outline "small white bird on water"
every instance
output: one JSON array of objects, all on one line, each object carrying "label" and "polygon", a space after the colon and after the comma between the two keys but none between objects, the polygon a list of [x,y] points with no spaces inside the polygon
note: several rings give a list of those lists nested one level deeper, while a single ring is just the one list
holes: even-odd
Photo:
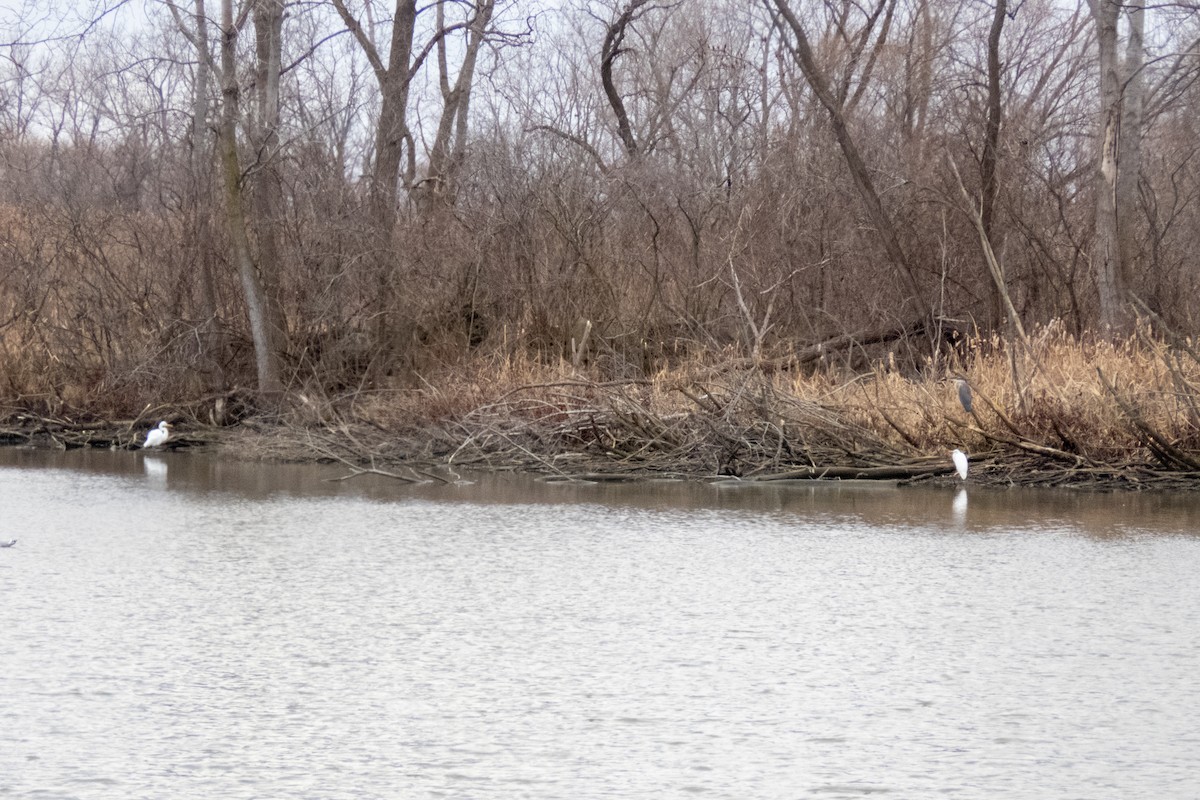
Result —
[{"label": "small white bird on water", "polygon": [[951,451],[951,456],[958,474],[963,481],[967,480],[968,468],[968,458],[964,452],[957,448]]},{"label": "small white bird on water", "polygon": [[6,541],[0,541],[0,548],[8,548],[13,547],[16,543],[18,539],[13,539]]},{"label": "small white bird on water", "polygon": [[171,425],[165,421],[160,421],[159,425],[149,431],[142,448],[151,448],[160,446],[166,443],[169,437]]}]

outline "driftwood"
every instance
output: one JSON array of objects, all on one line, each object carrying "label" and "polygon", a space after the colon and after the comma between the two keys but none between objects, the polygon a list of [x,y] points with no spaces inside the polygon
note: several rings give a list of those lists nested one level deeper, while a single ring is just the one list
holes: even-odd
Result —
[{"label": "driftwood", "polygon": [[[19,411],[11,414],[3,420],[11,428],[0,431],[0,443],[14,443],[20,441],[36,444],[50,444],[61,449],[69,449],[85,447],[98,448],[132,449],[141,445],[150,426],[145,412],[135,418],[110,420],[94,419],[77,420],[38,414],[28,411]],[[177,429],[163,447],[169,450],[204,445],[219,439],[221,426],[212,425],[181,408],[164,406],[153,410],[157,412],[153,419],[165,418],[174,424],[187,424],[187,433]],[[233,397],[233,392],[214,397]],[[210,398],[205,398],[196,403],[207,402]]]},{"label": "driftwood", "polygon": [[816,480],[825,479],[893,480],[902,479],[910,479],[927,476],[950,474],[955,471],[953,465],[859,467],[830,466],[824,467],[806,467],[782,472],[750,477],[746,480],[763,481],[810,479]]},{"label": "driftwood", "polygon": [[28,442],[32,438],[30,433],[24,431],[12,429],[0,429],[0,444],[15,444]]},{"label": "driftwood", "polygon": [[[931,458],[919,439],[885,416],[901,439],[856,424],[844,408],[828,406],[779,390],[756,369],[729,380],[694,381],[673,387],[686,402],[662,403],[662,388],[641,380],[604,383],[574,380],[521,387],[467,413],[439,423],[420,420],[405,428],[385,428],[377,421],[364,421],[325,412],[318,423],[283,425],[279,417],[249,419],[235,427],[190,427],[186,435],[173,437],[171,445],[213,444],[240,458],[339,463],[349,471],[340,480],[371,474],[410,483],[445,480],[446,469],[531,472],[555,480],[618,482],[660,477],[699,479],[730,477],[762,482],[789,480],[864,480],[959,483],[945,451]],[[1102,489],[1200,489],[1200,461],[1153,429],[1132,404],[1105,383],[1144,445],[1122,453],[1123,461],[1070,452],[1035,440],[1006,418],[995,431],[976,423],[959,426],[960,435],[989,442],[989,450],[972,453],[968,483]],[[133,421],[98,424],[12,413],[1,421],[0,440],[52,444],[59,447],[135,447],[145,432]]]},{"label": "driftwood", "polygon": [[580,474],[543,476],[542,481],[548,483],[586,482],[593,483],[627,483],[640,481],[644,477],[630,473],[608,473],[584,472]]},{"label": "driftwood", "polygon": [[1096,372],[1102,384],[1117,403],[1139,434],[1146,446],[1157,456],[1164,466],[1171,468],[1180,468],[1193,471],[1200,471],[1200,462],[1183,453],[1163,436],[1152,428],[1135,408],[1117,392],[1115,385],[1106,379],[1101,369],[1097,368]]},{"label": "driftwood", "polygon": [[840,352],[844,350],[899,340],[923,334],[927,329],[928,321],[923,318],[904,324],[864,329],[828,339],[799,351],[791,360],[794,364],[802,365],[818,361],[832,353]]},{"label": "driftwood", "polygon": [[1078,467],[1092,462],[1081,455],[1069,453],[1059,449],[986,431],[979,427],[968,426],[967,430],[994,442],[1010,446],[1015,449],[1054,460],[1064,462]]},{"label": "driftwood", "polygon": [[[931,324],[929,319],[924,317],[910,322],[866,328],[832,337],[809,345],[791,354],[770,358],[734,358],[723,363],[717,372],[726,373],[750,369],[756,369],[764,374],[784,372],[816,363],[841,353],[884,343],[901,341],[930,333]],[[967,336],[950,320],[938,319],[933,324],[933,330],[939,336],[949,339],[963,340]]]}]

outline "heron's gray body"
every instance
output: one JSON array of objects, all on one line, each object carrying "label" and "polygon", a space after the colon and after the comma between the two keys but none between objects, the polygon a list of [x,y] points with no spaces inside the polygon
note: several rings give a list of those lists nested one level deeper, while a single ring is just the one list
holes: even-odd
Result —
[{"label": "heron's gray body", "polygon": [[958,393],[958,397],[962,406],[967,413],[973,413],[973,401],[971,389],[966,380],[961,378],[955,378],[955,382],[957,386]]}]

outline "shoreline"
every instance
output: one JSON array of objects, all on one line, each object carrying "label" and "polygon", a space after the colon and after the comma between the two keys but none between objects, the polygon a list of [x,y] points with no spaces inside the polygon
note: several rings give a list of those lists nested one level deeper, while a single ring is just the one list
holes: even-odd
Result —
[{"label": "shoreline", "polygon": [[[910,456],[887,463],[895,454],[860,451],[826,463],[756,463],[745,460],[737,471],[706,470],[694,459],[667,460],[618,458],[610,449],[599,446],[573,451],[551,446],[538,450],[515,437],[550,442],[555,429],[548,425],[539,431],[518,420],[509,431],[491,431],[509,444],[501,448],[461,433],[456,439],[446,425],[392,432],[365,425],[313,428],[251,418],[226,427],[179,422],[164,450],[194,450],[233,460],[287,463],[338,463],[350,470],[347,479],[368,473],[411,483],[446,481],[439,473],[464,471],[529,474],[553,482],[636,482],[668,479],[700,482],[735,481],[750,483],[845,483],[905,486],[918,485],[1050,488],[1096,492],[1195,491],[1200,489],[1200,472],[1164,469],[1146,460],[1067,464],[1054,454],[1038,454],[1032,442],[971,454],[969,480],[958,479],[950,453]],[[36,423],[0,425],[0,446],[66,450],[83,448],[139,450],[150,423],[110,422],[77,423],[64,420],[39,419]]]},{"label": "shoreline", "polygon": [[348,468],[417,481],[427,472],[459,469],[607,480],[652,478],[772,480],[879,480],[956,485],[952,450],[968,454],[970,484],[1128,491],[1200,489],[1200,355],[1146,335],[1125,341],[1079,340],[1049,327],[1031,343],[975,342],[949,362],[902,367],[883,359],[864,372],[831,365],[810,369],[784,362],[744,363],[733,351],[692,356],[652,373],[617,377],[602,368],[516,356],[472,359],[335,395],[313,389],[264,396],[241,388],[192,398],[161,393],[116,403],[100,393],[79,404],[12,398],[0,406],[0,442],[56,447],[136,447],[161,419],[175,426],[169,447],[201,447],[235,460],[340,463]]}]

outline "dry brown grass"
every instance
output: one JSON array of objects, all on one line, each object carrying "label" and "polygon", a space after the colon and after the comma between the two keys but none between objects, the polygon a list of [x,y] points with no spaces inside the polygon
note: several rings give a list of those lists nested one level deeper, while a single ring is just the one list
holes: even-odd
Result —
[{"label": "dry brown grass", "polygon": [[1060,326],[1049,326],[1030,337],[1029,347],[995,338],[971,342],[960,369],[973,387],[975,415],[968,414],[961,408],[948,370],[936,370],[929,364],[918,379],[882,365],[856,379],[833,386],[825,375],[796,377],[788,388],[792,393],[840,409],[848,419],[874,431],[897,448],[928,453],[959,446],[972,451],[987,450],[1001,440],[1015,438],[1099,460],[1135,456],[1145,437],[1132,422],[1131,409],[1149,428],[1183,447],[1194,447],[1197,441],[1197,389],[1200,385],[1200,362],[1141,331],[1128,341],[1078,340],[1066,334]]},{"label": "dry brown grass", "polygon": [[[522,469],[564,474],[595,473],[765,476],[805,468],[843,467],[869,470],[900,466],[919,478],[941,462],[949,472],[948,451],[958,446],[971,454],[975,480],[1145,486],[1165,475],[1190,481],[1200,479],[1200,362],[1190,341],[1170,346],[1144,329],[1127,341],[1077,340],[1055,325],[1036,331],[1025,345],[993,338],[968,343],[954,369],[931,361],[906,371],[882,361],[867,373],[845,377],[832,371],[760,370],[724,351],[691,357],[643,378],[611,380],[594,368],[539,359],[520,349],[439,365],[401,388],[359,391],[331,398],[316,392],[297,393],[276,426],[260,430],[263,458],[330,458],[375,466],[400,462]],[[975,392],[974,414],[960,408],[951,373],[965,374]]]},{"label": "dry brown grass", "polygon": [[[449,425],[464,440],[516,438],[548,459],[588,449],[614,467],[668,468],[670,458],[687,469],[754,473],[804,465],[915,463],[944,458],[947,450],[960,446],[981,462],[1013,463],[1014,455],[1047,461],[1066,471],[1137,465],[1150,469],[1184,470],[1200,444],[1200,363],[1183,347],[1170,347],[1145,329],[1127,341],[1077,340],[1054,324],[1032,334],[1027,345],[993,338],[969,343],[956,371],[966,376],[975,392],[975,414],[967,414],[959,405],[950,369],[929,363],[907,373],[884,362],[865,374],[846,378],[831,372],[776,371],[766,375],[752,368],[721,368],[732,361],[727,353],[711,354],[667,367],[643,380],[608,381],[561,361],[548,365],[527,357],[495,358],[426,378],[425,387],[404,393],[379,395],[357,406],[357,412],[383,426]],[[998,470],[1010,481],[1014,470]]]},{"label": "dry brown grass", "polygon": [[926,383],[912,384],[890,375],[881,382],[922,449],[956,446],[984,455],[995,465],[994,476],[1010,482],[1087,483],[1128,486],[1162,485],[1164,473],[1171,475],[1170,486],[1196,485],[1199,476],[1200,414],[1196,408],[1200,392],[1200,366],[1193,343],[1178,340],[1171,347],[1144,328],[1128,341],[1076,340],[1054,325],[1032,335],[1027,346],[991,340],[974,345],[963,369],[975,390],[976,415],[969,416],[958,407],[953,386],[949,381],[936,390]]}]

